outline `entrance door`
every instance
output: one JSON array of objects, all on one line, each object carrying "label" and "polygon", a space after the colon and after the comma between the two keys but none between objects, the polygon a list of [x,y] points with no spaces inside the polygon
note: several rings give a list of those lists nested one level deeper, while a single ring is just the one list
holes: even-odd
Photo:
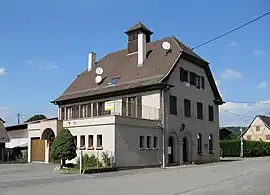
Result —
[{"label": "entrance door", "polygon": [[187,143],[188,145],[187,141],[187,137],[184,137],[183,140],[183,160],[184,162],[188,162],[188,148]]},{"label": "entrance door", "polygon": [[31,160],[34,161],[39,161],[44,162],[45,160],[45,140],[43,140],[39,138],[32,138],[31,141]]},{"label": "entrance door", "polygon": [[170,164],[174,163],[174,138],[171,136],[169,138],[168,146],[169,148],[167,149],[171,151],[168,151],[168,163]]}]

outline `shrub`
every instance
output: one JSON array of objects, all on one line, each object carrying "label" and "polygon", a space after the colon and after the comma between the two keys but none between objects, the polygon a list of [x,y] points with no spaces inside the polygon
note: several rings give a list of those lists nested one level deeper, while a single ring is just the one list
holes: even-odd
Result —
[{"label": "shrub", "polygon": [[111,166],[111,159],[108,154],[108,153],[103,152],[102,155],[102,162],[105,164],[103,165],[107,167]]},{"label": "shrub", "polygon": [[76,146],[74,142],[74,139],[72,135],[68,129],[64,128],[63,128],[54,140],[51,146],[50,155],[51,159],[56,160],[61,160],[61,166],[62,168],[65,164],[66,159],[70,160],[76,157],[77,156],[76,151]]},{"label": "shrub", "polygon": [[88,154],[85,154],[83,157],[83,165],[84,169],[94,168],[101,167],[103,166],[102,162],[100,162],[98,158],[97,159],[93,153],[90,157]]},{"label": "shrub", "polygon": [[[244,156],[247,157],[270,156],[270,142],[256,141],[244,141]],[[230,140],[226,141],[220,141],[220,148],[221,148],[223,152],[223,156],[228,157],[236,157],[240,156],[240,144],[241,144],[240,140]]]}]

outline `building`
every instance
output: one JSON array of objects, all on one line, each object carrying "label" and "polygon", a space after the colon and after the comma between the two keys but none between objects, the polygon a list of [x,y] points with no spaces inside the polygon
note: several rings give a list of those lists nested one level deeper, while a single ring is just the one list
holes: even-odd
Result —
[{"label": "building", "polygon": [[257,115],[246,129],[243,133],[243,139],[249,141],[263,141],[270,142],[270,118],[269,116]]},{"label": "building", "polygon": [[234,132],[228,128],[224,127],[222,128],[220,128],[219,135],[219,139],[222,140],[230,140],[231,138],[231,134]]},{"label": "building", "polygon": [[6,143],[9,142],[9,138],[4,126],[5,121],[1,118],[0,119],[0,161],[4,160],[4,156],[5,146]]},{"label": "building", "polygon": [[6,131],[10,139],[9,143],[6,143],[6,148],[13,148],[17,147],[22,148],[27,148],[28,146],[28,125],[27,123],[23,123],[23,124],[14,125],[10,126],[6,126]]},{"label": "building", "polygon": [[137,166],[181,164],[185,162],[210,162],[219,160],[219,117],[218,106],[223,103],[210,70],[208,63],[177,39],[174,36],[151,42],[152,33],[143,23],[138,23],[127,31],[127,48],[116,52],[110,53],[97,62],[95,53],[90,53],[87,67],[58,98],[52,101],[58,108],[58,118],[33,122],[28,124],[29,146],[29,161],[42,161],[49,162],[49,150],[52,140],[63,127],[69,129],[74,136],[78,149],[86,153],[108,152],[113,158],[115,166]]}]

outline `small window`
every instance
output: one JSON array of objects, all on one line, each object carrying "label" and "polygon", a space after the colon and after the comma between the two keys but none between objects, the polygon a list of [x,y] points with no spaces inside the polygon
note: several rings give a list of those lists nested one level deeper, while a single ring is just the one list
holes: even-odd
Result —
[{"label": "small window", "polygon": [[199,134],[197,134],[197,153],[200,154],[202,153],[202,136],[199,132]]},{"label": "small window", "polygon": [[214,121],[214,117],[213,106],[210,106],[209,104],[208,108],[209,112],[209,121]]},{"label": "small window", "polygon": [[114,85],[119,81],[120,77],[114,77],[116,78],[112,78],[110,82],[109,81],[108,85]]},{"label": "small window", "polygon": [[197,102],[197,119],[203,119],[203,104],[199,102]]},{"label": "small window", "polygon": [[201,88],[204,89],[205,89],[205,80],[203,76],[201,78]]},{"label": "small window", "polygon": [[144,136],[140,136],[139,144],[139,148],[144,148]]},{"label": "small window", "polygon": [[200,89],[200,87],[201,77],[196,75],[195,79],[196,77],[196,87]]},{"label": "small window", "polygon": [[184,69],[181,67],[180,70],[180,80],[186,82],[188,82],[188,71]]},{"label": "small window", "polygon": [[97,102],[94,102],[93,105],[93,117],[97,116]]},{"label": "small window", "polygon": [[184,115],[187,117],[191,117],[191,101],[187,99],[184,99]]},{"label": "small window", "polygon": [[213,152],[213,137],[211,133],[209,136],[209,153],[212,154]]},{"label": "small window", "polygon": [[77,147],[77,136],[73,136],[75,146]]},{"label": "small window", "polygon": [[177,97],[175,96],[170,95],[170,96],[169,99],[170,97],[169,103],[170,101],[170,114],[177,115]]},{"label": "small window", "polygon": [[256,131],[260,131],[260,126],[256,126]]},{"label": "small window", "polygon": [[248,135],[247,137],[247,141],[251,141],[251,135]]},{"label": "small window", "polygon": [[266,135],[266,140],[270,140],[270,135]]},{"label": "small window", "polygon": [[147,136],[147,147],[148,149],[151,148],[151,136]]},{"label": "small window", "polygon": [[80,118],[86,118],[87,116],[87,105],[81,105],[80,108]]},{"label": "small window", "polygon": [[93,140],[94,141],[93,139],[93,135],[89,135],[88,140],[88,146],[89,148],[93,148],[94,146],[93,142],[94,144]]},{"label": "small window", "polygon": [[100,147],[98,148],[102,147],[102,135],[97,135],[97,147]]},{"label": "small window", "polygon": [[190,83],[191,85],[195,85],[196,87],[196,82],[197,78],[196,80],[197,76],[195,73],[191,72],[190,73]]},{"label": "small window", "polygon": [[153,148],[157,148],[158,144],[158,139],[155,135],[153,143]]},{"label": "small window", "polygon": [[80,138],[80,147],[85,147],[85,135],[81,135]]}]

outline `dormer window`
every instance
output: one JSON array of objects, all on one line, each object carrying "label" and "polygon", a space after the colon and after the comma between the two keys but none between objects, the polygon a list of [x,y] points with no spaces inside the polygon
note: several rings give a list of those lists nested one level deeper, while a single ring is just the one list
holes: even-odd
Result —
[{"label": "dormer window", "polygon": [[117,84],[118,80],[119,82],[120,77],[114,77],[116,78],[112,78],[111,81],[107,84],[109,85],[113,85]]}]

